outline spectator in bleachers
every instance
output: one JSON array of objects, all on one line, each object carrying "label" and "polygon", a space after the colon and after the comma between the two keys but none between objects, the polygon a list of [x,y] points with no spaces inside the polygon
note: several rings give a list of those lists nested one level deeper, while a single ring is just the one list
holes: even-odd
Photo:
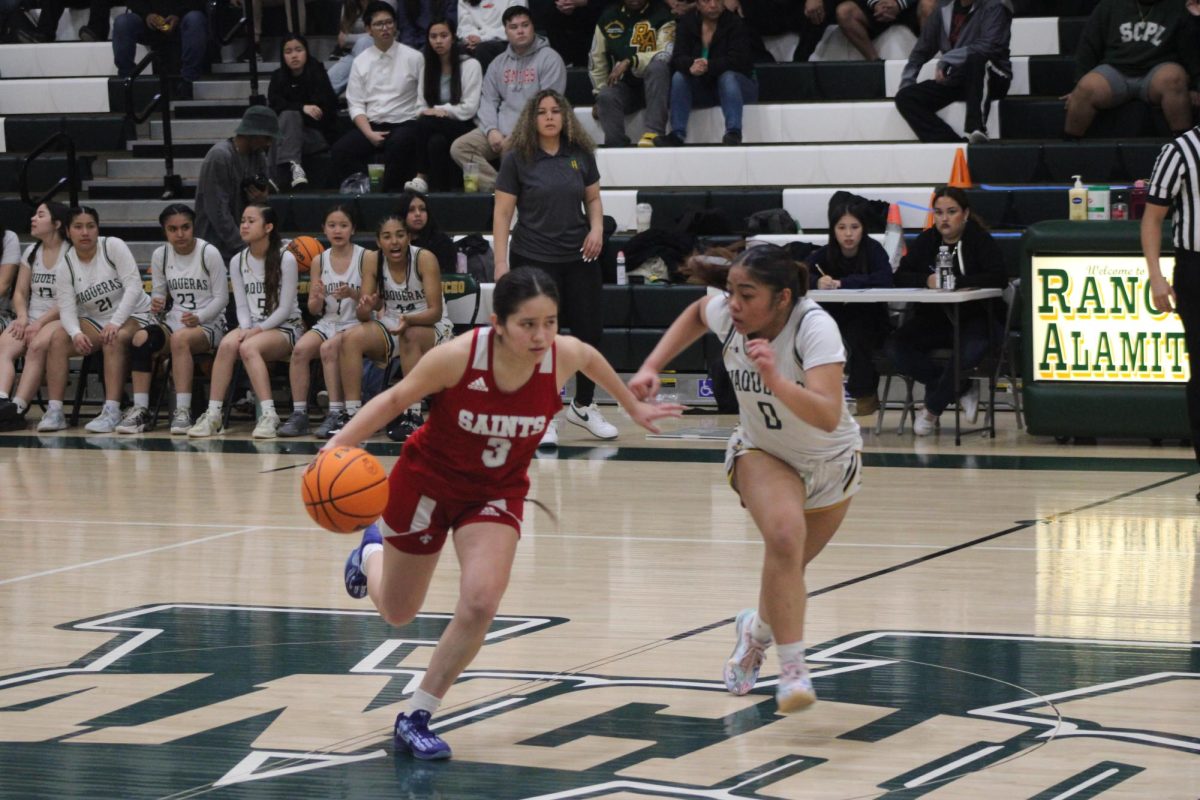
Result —
[{"label": "spectator in bleachers", "polygon": [[625,147],[630,145],[625,123],[626,114],[645,107],[644,130],[638,146],[653,146],[655,139],[665,133],[671,79],[669,57],[660,57],[674,37],[676,22],[668,8],[656,0],[617,0],[602,13],[596,26],[591,48],[589,69],[595,100],[592,113],[604,131],[604,146]]},{"label": "spectator in bleachers", "polygon": [[725,132],[722,142],[727,145],[741,145],[744,103],[754,103],[758,97],[758,85],[754,75],[755,36],[738,15],[724,8],[720,0],[697,0],[697,10],[679,18],[671,61],[673,71],[670,98],[670,132],[654,140],[656,146],[681,146],[685,142],[689,116],[693,107],[705,108],[720,104],[724,118]]},{"label": "spectator in bleachers", "polygon": [[[1005,288],[1007,277],[999,246],[985,226],[971,214],[967,195],[961,188],[941,186],[934,193],[934,227],[927,229],[913,242],[894,276],[895,286],[934,289],[938,286],[935,265],[940,246],[948,246],[953,256],[956,288]],[[973,422],[978,410],[978,385],[972,381],[967,385],[954,386],[954,360],[941,365],[931,357],[932,350],[953,348],[953,327],[947,314],[935,305],[917,303],[910,319],[903,323],[887,343],[886,350],[897,371],[923,384],[925,391],[924,409],[917,413],[912,427],[917,436],[931,435],[937,429],[941,413],[957,396],[964,415]],[[989,315],[985,300],[962,305],[960,312],[959,352],[961,371],[965,374],[982,362],[993,342],[998,339],[1002,317],[994,311]],[[989,331],[989,318],[994,327]]]},{"label": "spectator in bleachers", "polygon": [[172,99],[189,100],[193,95],[193,84],[200,76],[203,70],[208,42],[208,21],[205,13],[203,0],[129,0],[126,13],[117,18],[113,27],[113,45],[114,61],[120,78],[132,75],[136,64],[136,47],[139,43],[168,55],[167,63],[172,63],[179,58],[181,79],[175,88]]},{"label": "spectator in bleachers", "polygon": [[450,147],[458,138],[474,129],[474,122],[481,100],[483,76],[479,63],[461,52],[453,21],[439,20],[430,25],[428,41],[424,49],[423,84],[420,88],[421,108],[418,123],[417,175],[405,184],[405,190],[424,193],[430,191],[458,191],[462,189],[462,172],[450,156]]},{"label": "spectator in bleachers", "polygon": [[370,0],[343,0],[337,39],[337,52],[341,54],[337,61],[327,68],[329,78],[336,94],[340,95],[346,90],[354,58],[373,45],[373,41],[367,29],[362,16]]},{"label": "spectator in bleachers", "polygon": [[[568,327],[579,340],[599,348],[603,333],[603,276],[599,258],[603,245],[603,213],[594,143],[561,93],[547,88],[530,98],[517,122],[497,179],[492,230],[496,280],[511,269],[538,267],[554,278],[560,292],[559,326]],[[615,439],[619,431],[602,417],[594,402],[594,382],[581,374],[577,376],[576,395],[564,416],[599,439]],[[557,426],[551,421],[541,441],[543,445],[557,445]],[[514,211],[518,214],[516,225],[511,228]]]},{"label": "spectator in bleachers", "polygon": [[567,66],[585,67],[588,63],[588,55],[596,23],[604,9],[604,0],[530,0],[529,7],[538,30],[545,32],[551,46],[562,58]]},{"label": "spectator in bleachers", "polygon": [[[59,362],[53,369],[61,370],[71,354],[87,356],[95,352],[103,352],[103,377],[105,400],[102,411],[84,427],[90,433],[113,433],[122,421],[120,405],[130,360],[130,345],[136,333],[146,326],[156,323],[136,260],[124,240],[100,235],[99,216],[95,209],[86,206],[70,209],[68,230],[72,246],[63,257],[64,263],[56,271],[55,295],[62,325],[70,339],[69,346],[52,346],[47,360]],[[143,379],[134,381],[134,406],[148,407],[150,383],[147,373]]]},{"label": "spectator in bleachers", "polygon": [[[25,427],[25,415],[40,386],[51,346],[64,353],[70,342],[61,323],[56,296],[56,274],[70,245],[66,235],[70,219],[68,207],[59,203],[45,202],[38,206],[31,220],[31,234],[37,241],[27,248],[21,260],[15,297],[16,318],[0,337],[0,413],[0,431],[19,430]],[[56,359],[47,373],[49,399],[46,411],[38,425],[38,432],[53,432],[66,427],[63,405],[68,379],[66,359]],[[8,397],[15,374],[14,361],[23,355],[25,360],[17,390]]]},{"label": "spectator in bleachers", "polygon": [[275,112],[263,106],[251,106],[245,111],[233,137],[216,144],[208,151],[202,163],[196,189],[196,234],[218,248],[227,261],[243,246],[240,232],[240,220],[247,203],[266,201],[269,191],[267,154],[279,136],[279,122]]},{"label": "spectator in bleachers", "polygon": [[867,61],[874,61],[880,59],[873,40],[894,24],[906,25],[915,35],[919,30],[919,19],[916,0],[843,0],[836,6],[836,21],[845,36]]},{"label": "spectator in bleachers", "polygon": [[[942,0],[941,5],[927,20],[906,64],[895,101],[895,105],[921,142],[957,142],[964,138],[937,115],[938,111],[954,101],[966,101],[964,133],[971,143],[988,142],[987,121],[992,102],[1004,98],[1013,77],[1009,55],[1012,15],[1008,0]],[[924,64],[940,52],[935,78],[917,83],[917,78]]]},{"label": "spectator in bleachers", "polygon": [[446,20],[456,24],[458,17],[457,0],[400,0],[396,3],[398,36],[397,41],[421,52],[427,45],[429,28],[434,20]]},{"label": "spectator in bleachers", "polygon": [[1135,99],[1160,107],[1173,135],[1179,135],[1192,126],[1193,115],[1188,86],[1200,72],[1200,47],[1195,26],[1187,14],[1200,15],[1200,2],[1173,0],[1101,0],[1090,16],[1076,51],[1076,86],[1066,99],[1065,137],[1073,140],[1084,136],[1099,110],[1114,108]]},{"label": "spectator in bleachers", "polygon": [[[35,28],[31,29],[21,24],[17,29],[18,40],[27,43],[43,43],[55,41],[61,17],[68,6],[66,0],[41,0],[41,11]],[[110,32],[110,16],[113,3],[109,0],[90,0],[88,22],[78,30],[79,41],[90,42],[102,42],[108,40]],[[13,12],[18,12],[23,4],[20,0],[0,0],[0,30],[3,30],[6,16],[11,20],[17,17],[8,16]]]},{"label": "spectator in bleachers", "polygon": [[[264,6],[283,6],[285,11],[287,30],[303,34],[306,29],[306,3],[302,0],[253,0],[252,5],[253,24],[256,46],[262,39],[262,17]],[[253,49],[248,42],[246,47],[238,57],[237,61],[248,61]],[[244,0],[230,0],[231,4],[239,8],[243,6]],[[298,19],[293,19],[293,1],[297,9]],[[259,51],[259,61],[263,60]]]},{"label": "spectator in bleachers", "polygon": [[800,17],[795,26],[798,34],[798,42],[794,51],[792,61],[797,62],[808,62],[825,33],[826,28],[836,22],[836,9],[840,0],[804,0],[803,6],[799,9]]},{"label": "spectator in bleachers", "polygon": [[329,149],[329,142],[336,130],[338,110],[336,97],[326,72],[316,60],[311,59],[307,40],[301,34],[287,34],[281,43],[280,66],[272,75],[268,90],[268,103],[278,116],[280,133],[270,161],[274,166],[288,169],[292,189],[307,184],[308,179],[301,162],[304,155],[319,153]]},{"label": "spectator in bleachers", "polygon": [[529,10],[523,6],[513,4],[502,15],[509,47],[491,63],[484,77],[480,106],[477,117],[478,127],[455,140],[451,147],[451,156],[460,167],[469,163],[478,164],[478,191],[486,193],[493,190],[496,180],[496,166],[529,96],[540,91],[551,89],[561,94],[566,89],[566,72],[563,60],[549,45],[545,39],[536,35]]},{"label": "spectator in bleachers", "polygon": [[493,59],[507,48],[508,44],[502,19],[503,14],[511,5],[520,5],[520,0],[458,0],[458,34],[460,44],[466,53],[478,60],[484,73]]},{"label": "spectator in bleachers", "polygon": [[[888,288],[893,285],[893,273],[888,255],[883,246],[867,235],[867,210],[860,205],[839,202],[829,209],[829,242],[809,255],[809,289],[849,289]],[[847,348],[846,389],[854,400],[853,414],[857,416],[872,414],[879,409],[878,391],[879,375],[874,364],[874,356],[885,340],[889,328],[886,305],[877,303],[833,303],[821,304],[837,323]]]},{"label": "spectator in bleachers", "polygon": [[411,243],[416,246],[430,251],[436,256],[441,272],[452,273],[457,272],[457,250],[452,239],[441,231],[429,210],[427,196],[420,192],[405,191],[398,196],[396,209],[399,216],[405,221]]},{"label": "spectator in bleachers", "polygon": [[420,52],[396,41],[396,11],[384,0],[372,0],[364,14],[374,45],[355,57],[346,94],[349,113],[354,128],[342,136],[333,146],[333,157],[341,178],[356,172],[366,172],[368,163],[383,163],[385,167],[382,185],[383,192],[398,191],[416,172],[416,149],[418,142],[419,85],[423,62]]}]

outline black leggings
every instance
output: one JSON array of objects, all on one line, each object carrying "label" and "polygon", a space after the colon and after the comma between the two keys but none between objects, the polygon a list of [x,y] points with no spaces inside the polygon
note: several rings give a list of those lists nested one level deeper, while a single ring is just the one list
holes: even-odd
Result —
[{"label": "black leggings", "polygon": [[[535,267],[547,272],[555,281],[560,295],[559,310],[559,325],[570,329],[570,334],[599,350],[603,333],[603,285],[600,261],[586,262],[581,259],[557,263],[533,260],[514,252],[509,255],[512,268]],[[579,372],[576,380],[575,403],[580,406],[588,406],[593,402],[595,385],[591,379]]]},{"label": "black leggings", "polygon": [[1179,250],[1176,254],[1176,264],[1172,282],[1176,297],[1176,309],[1183,325],[1191,370],[1190,378],[1186,388],[1186,395],[1192,442],[1198,463],[1200,463],[1200,254]]}]

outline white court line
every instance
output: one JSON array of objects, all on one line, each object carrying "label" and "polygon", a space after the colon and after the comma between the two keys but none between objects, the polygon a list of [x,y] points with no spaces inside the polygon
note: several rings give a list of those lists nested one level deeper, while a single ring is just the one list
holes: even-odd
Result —
[{"label": "white court line", "polygon": [[13,583],[107,563],[211,541],[230,537],[260,530],[259,526],[255,526],[172,544],[114,556],[83,563],[66,566],[31,574],[0,580],[0,585]]},{"label": "white court line", "polygon": [[1003,749],[1001,746],[989,746],[968,754],[952,762],[923,774],[903,784],[905,788],[913,788],[924,784],[946,773]]},{"label": "white court line", "polygon": [[1079,784],[1063,793],[1057,795],[1050,800],[1065,800],[1070,797],[1075,795],[1091,786],[1104,780],[1119,772],[1117,768],[1112,768],[1095,776],[1092,778]]}]

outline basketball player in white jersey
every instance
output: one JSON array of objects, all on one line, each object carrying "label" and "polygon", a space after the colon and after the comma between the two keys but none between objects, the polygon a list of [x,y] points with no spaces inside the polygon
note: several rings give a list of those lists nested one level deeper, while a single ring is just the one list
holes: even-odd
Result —
[{"label": "basketball player in white jersey", "polygon": [[[424,353],[452,337],[452,325],[442,298],[440,269],[434,253],[411,244],[405,221],[397,216],[388,216],[382,222],[377,237],[380,250],[364,262],[362,294],[355,311],[361,324],[343,336],[340,357],[342,385],[346,398],[348,420],[361,406],[361,361],[364,356],[384,365],[397,356],[404,374],[409,374]],[[394,438],[402,441],[422,423],[418,402],[403,415]]]},{"label": "basketball player in white jersey", "polygon": [[715,265],[701,258],[690,263],[707,284],[724,288],[725,295],[702,298],[681,313],[629,384],[639,398],[655,397],[659,386],[658,373],[689,345],[711,330],[722,341],[724,360],[740,404],[739,425],[730,439],[725,462],[729,480],[758,526],[766,546],[758,608],[741,611],[736,620],[737,644],[723,671],[727,690],[741,696],[754,689],[767,647],[777,642],[781,669],[776,699],[782,713],[804,709],[817,699],[804,658],[803,630],[806,601],[805,568],[837,531],[861,482],[861,434],[843,399],[844,348],[836,322],[805,294],[808,284],[806,270],[777,245],[750,247],[729,265]]},{"label": "basketball player in white jersey", "polygon": [[[69,341],[60,323],[55,291],[55,270],[62,262],[69,245],[66,238],[70,210],[64,204],[50,202],[39,204],[31,220],[31,235],[39,241],[27,248],[20,262],[13,298],[14,320],[0,335],[0,430],[19,430],[25,428],[25,415],[40,386],[51,340],[57,338],[63,347]],[[46,411],[38,425],[38,432],[56,431],[66,427],[63,400],[67,383],[67,373],[63,362],[62,369],[52,370],[49,376],[49,400]],[[15,360],[23,355],[25,359],[18,389],[9,399],[15,378]]]},{"label": "basketball player in white jersey", "polygon": [[[134,334],[153,321],[150,297],[144,290],[141,275],[133,255],[122,239],[100,235],[98,212],[85,206],[71,209],[68,231],[72,244],[56,274],[56,296],[62,324],[70,338],[75,353],[86,356],[97,350],[103,351],[105,402],[101,413],[84,427],[91,433],[112,433],[121,421],[120,404],[129,365],[129,350]],[[65,363],[69,356],[67,348],[53,348],[49,358]],[[148,382],[140,393],[135,389],[135,405],[148,406]]]},{"label": "basketball player in white jersey", "polygon": [[203,438],[223,433],[223,405],[237,359],[241,359],[261,408],[258,422],[252,433],[254,438],[275,438],[280,423],[271,390],[268,362],[287,360],[303,328],[298,306],[298,266],[292,254],[283,250],[275,211],[267,204],[251,204],[242,213],[240,235],[247,246],[230,260],[229,270],[239,327],[228,332],[219,343],[211,377],[209,407],[188,431],[188,437]]},{"label": "basketball player in white jersey", "polygon": [[0,333],[14,320],[13,296],[18,276],[21,252],[18,238],[15,232],[6,229],[0,224]]},{"label": "basketball player in white jersey", "polygon": [[312,271],[308,299],[308,311],[319,318],[316,324],[301,337],[294,350],[289,365],[293,412],[278,430],[279,437],[303,436],[309,433],[307,401],[310,379],[310,361],[319,355],[329,401],[328,415],[316,431],[317,438],[328,438],[332,427],[345,411],[339,366],[340,339],[346,331],[358,326],[355,310],[362,288],[362,271],[366,250],[351,241],[355,228],[349,208],[339,204],[330,209],[325,216],[323,231],[331,246],[320,254],[316,269]]},{"label": "basketball player in white jersey", "polygon": [[[227,269],[218,248],[195,236],[195,211],[185,204],[171,204],[161,211],[159,219],[168,243],[156,249],[151,258],[152,310],[162,322],[139,331],[132,341],[134,392],[140,381],[149,384],[151,356],[169,343],[176,402],[170,425],[171,435],[185,435],[192,424],[191,412],[194,354],[214,352],[227,327],[225,315],[229,296]],[[137,433],[144,430],[149,421],[149,411],[134,404],[117,428],[118,433]]]}]

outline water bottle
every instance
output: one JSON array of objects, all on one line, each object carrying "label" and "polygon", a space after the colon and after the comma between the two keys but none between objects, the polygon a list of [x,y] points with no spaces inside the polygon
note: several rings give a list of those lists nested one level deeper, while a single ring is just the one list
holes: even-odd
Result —
[{"label": "water bottle", "polygon": [[619,251],[616,260],[616,281],[617,285],[627,285],[627,280],[626,263],[625,256],[623,251]]},{"label": "water bottle", "polygon": [[1130,193],[1130,219],[1136,220],[1140,220],[1143,215],[1147,199],[1148,191],[1145,179],[1137,179]]},{"label": "water bottle", "polygon": [[936,282],[939,289],[946,290],[953,290],[955,287],[955,276],[953,270],[953,259],[948,245],[942,245],[939,249],[935,266],[935,270],[937,278]]}]

